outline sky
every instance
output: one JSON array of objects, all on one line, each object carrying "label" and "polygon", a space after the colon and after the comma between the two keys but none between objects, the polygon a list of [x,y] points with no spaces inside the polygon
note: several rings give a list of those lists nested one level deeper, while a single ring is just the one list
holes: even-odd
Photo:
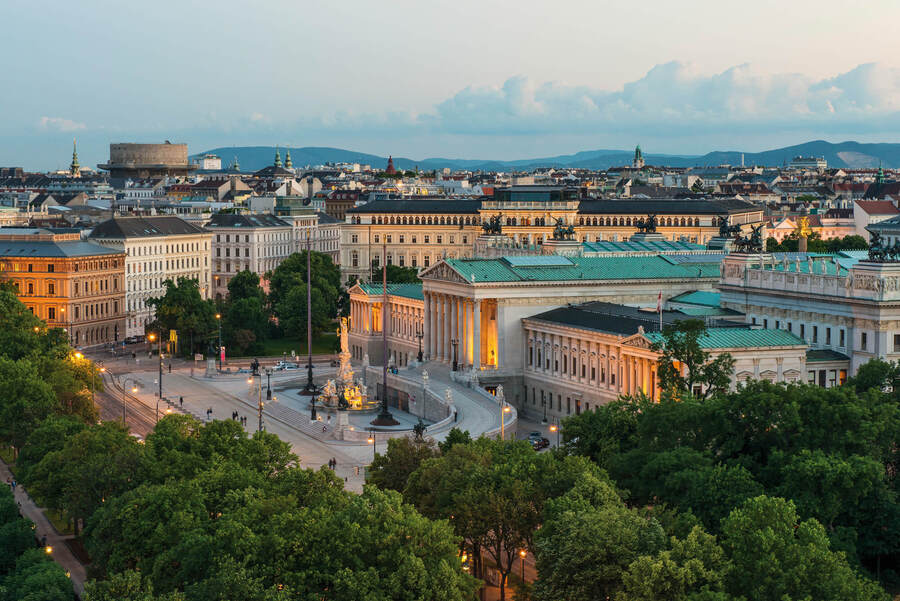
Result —
[{"label": "sky", "polygon": [[191,153],[229,145],[329,146],[376,154],[424,158],[519,159],[598,149],[629,149],[639,142],[646,153],[700,154],[713,150],[757,151],[817,139],[900,143],[900,41],[890,27],[900,21],[898,0],[758,0],[752,3],[723,0],[563,0],[547,1],[451,0],[287,0],[239,1],[2,0],[0,48],[0,165],[36,170],[66,168],[75,136],[83,166],[104,162],[111,142],[187,142]]}]

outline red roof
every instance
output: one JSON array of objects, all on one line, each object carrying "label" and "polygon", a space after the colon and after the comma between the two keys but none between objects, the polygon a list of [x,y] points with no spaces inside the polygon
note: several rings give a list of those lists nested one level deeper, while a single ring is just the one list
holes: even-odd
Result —
[{"label": "red roof", "polygon": [[869,215],[893,215],[900,214],[900,210],[890,201],[878,201],[874,200],[870,201],[856,201],[856,204]]}]

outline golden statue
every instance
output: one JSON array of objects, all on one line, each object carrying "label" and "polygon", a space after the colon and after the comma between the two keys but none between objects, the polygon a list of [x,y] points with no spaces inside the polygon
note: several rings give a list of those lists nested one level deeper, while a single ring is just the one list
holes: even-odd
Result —
[{"label": "golden statue", "polygon": [[805,215],[800,217],[796,231],[798,238],[809,238],[812,232],[809,226],[809,217]]}]

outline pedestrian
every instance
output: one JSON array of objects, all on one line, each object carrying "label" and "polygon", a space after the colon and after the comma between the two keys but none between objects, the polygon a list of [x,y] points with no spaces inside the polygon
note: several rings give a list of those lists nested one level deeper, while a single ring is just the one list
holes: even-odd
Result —
[{"label": "pedestrian", "polygon": [[172,366],[171,361],[168,365],[168,371],[171,375],[172,371]]},{"label": "pedestrian", "polygon": [[132,359],[135,360],[136,360],[136,354],[137,353],[133,352],[130,354],[132,355]]},{"label": "pedestrian", "polygon": [[180,407],[183,408],[183,400],[184,402],[183,396],[180,396],[179,399]]},{"label": "pedestrian", "polygon": [[333,470],[334,468],[336,471],[336,467],[337,463],[336,458],[333,457],[331,461],[332,461]]},{"label": "pedestrian", "polygon": [[15,492],[17,484],[15,479],[13,479],[11,483],[12,491]]},{"label": "pedestrian", "polygon": [[322,432],[325,433],[327,431],[327,427],[324,423],[322,427]]},{"label": "pedestrian", "polygon": [[47,545],[47,538],[45,533],[41,538],[41,545],[42,547],[46,547]]}]

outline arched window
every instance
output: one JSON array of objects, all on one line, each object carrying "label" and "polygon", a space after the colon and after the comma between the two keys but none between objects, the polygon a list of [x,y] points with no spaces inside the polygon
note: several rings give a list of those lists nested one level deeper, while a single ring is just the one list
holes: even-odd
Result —
[{"label": "arched window", "polygon": [[465,223],[466,225],[470,225],[470,217],[466,217],[465,219]]},{"label": "arched window", "polygon": [[579,225],[582,225],[582,227],[585,223],[585,221],[583,217],[582,216],[579,220]]},{"label": "arched window", "polygon": [[512,225],[515,226],[517,225],[517,221],[516,217],[513,217],[512,220]]}]

